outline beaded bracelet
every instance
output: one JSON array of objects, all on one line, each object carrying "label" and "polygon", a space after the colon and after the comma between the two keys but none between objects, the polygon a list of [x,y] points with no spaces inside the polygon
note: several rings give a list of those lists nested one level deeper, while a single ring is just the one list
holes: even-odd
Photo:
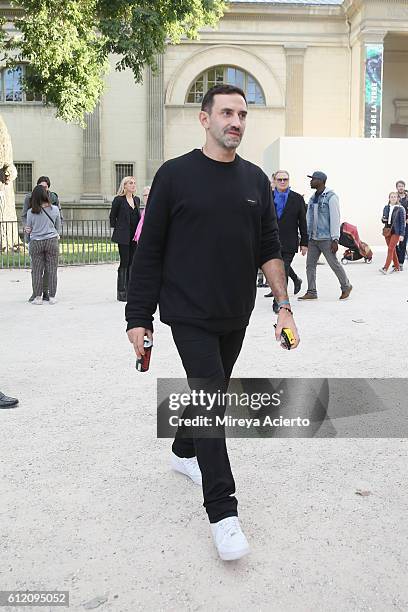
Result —
[{"label": "beaded bracelet", "polygon": [[278,310],[279,312],[282,308],[283,309],[287,311],[291,314],[293,315],[293,313],[289,305],[289,307],[285,306],[287,305],[281,305],[283,306],[278,306]]}]

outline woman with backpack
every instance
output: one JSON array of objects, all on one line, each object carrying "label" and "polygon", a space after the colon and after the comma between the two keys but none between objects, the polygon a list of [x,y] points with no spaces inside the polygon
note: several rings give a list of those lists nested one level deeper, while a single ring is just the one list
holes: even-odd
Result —
[{"label": "woman with backpack", "polygon": [[58,258],[59,254],[59,233],[61,229],[61,219],[58,207],[51,204],[48,192],[42,185],[37,185],[32,192],[30,200],[30,208],[27,213],[27,224],[24,231],[30,235],[30,253],[32,265],[32,282],[34,299],[31,303],[35,305],[43,305],[43,278],[44,270],[48,272],[49,284],[49,304],[56,304]]}]

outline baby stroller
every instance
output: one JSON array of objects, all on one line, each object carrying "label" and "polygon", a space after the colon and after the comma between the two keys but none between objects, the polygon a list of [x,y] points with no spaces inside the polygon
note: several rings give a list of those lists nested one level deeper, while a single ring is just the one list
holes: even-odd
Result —
[{"label": "baby stroller", "polygon": [[371,263],[373,255],[372,251],[366,243],[360,240],[357,227],[345,222],[341,224],[340,233],[339,244],[347,248],[346,249],[341,260],[341,264],[345,265],[350,261],[355,261],[364,259],[365,263]]}]

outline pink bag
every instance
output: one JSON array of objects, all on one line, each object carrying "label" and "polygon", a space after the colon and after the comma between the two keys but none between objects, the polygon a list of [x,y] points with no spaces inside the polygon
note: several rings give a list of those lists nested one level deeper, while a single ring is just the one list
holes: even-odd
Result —
[{"label": "pink bag", "polygon": [[133,240],[134,241],[138,242],[140,238],[141,233],[143,226],[144,219],[145,213],[145,209],[144,209],[141,214],[141,217],[138,223]]}]

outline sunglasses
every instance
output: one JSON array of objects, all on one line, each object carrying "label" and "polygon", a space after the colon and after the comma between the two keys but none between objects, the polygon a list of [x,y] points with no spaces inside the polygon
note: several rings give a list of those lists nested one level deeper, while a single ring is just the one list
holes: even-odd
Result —
[{"label": "sunglasses", "polygon": [[289,180],[288,178],[276,178],[275,180],[278,182],[285,182]]}]

